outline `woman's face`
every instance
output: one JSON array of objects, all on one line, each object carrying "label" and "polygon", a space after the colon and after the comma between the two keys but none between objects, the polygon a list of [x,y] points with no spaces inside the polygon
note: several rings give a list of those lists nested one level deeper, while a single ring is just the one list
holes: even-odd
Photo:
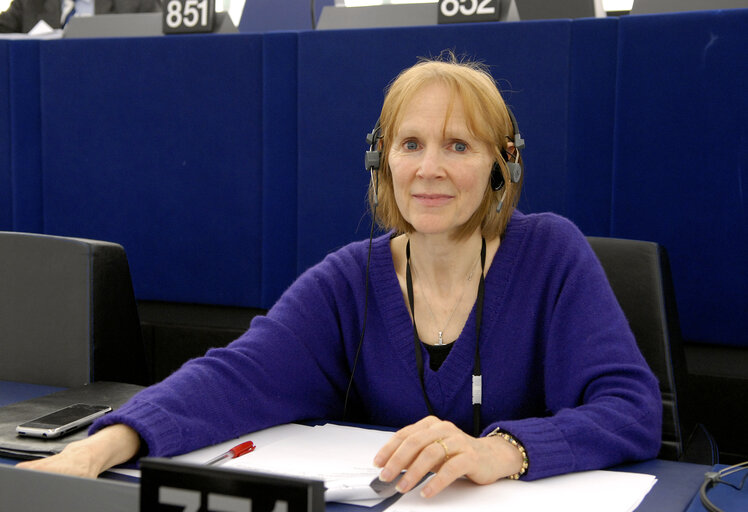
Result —
[{"label": "woman's face", "polygon": [[486,189],[494,159],[489,146],[471,135],[467,125],[462,100],[455,94],[445,131],[445,121],[452,94],[446,85],[435,83],[423,87],[403,109],[401,122],[395,134],[388,158],[393,181],[395,200],[400,212],[419,234],[451,234],[467,222],[480,205]]}]

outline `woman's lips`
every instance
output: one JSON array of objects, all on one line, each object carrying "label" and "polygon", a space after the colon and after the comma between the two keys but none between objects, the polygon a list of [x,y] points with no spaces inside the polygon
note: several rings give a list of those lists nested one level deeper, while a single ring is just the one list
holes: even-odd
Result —
[{"label": "woman's lips", "polygon": [[412,196],[418,203],[423,205],[432,207],[441,206],[449,202],[453,197],[452,195],[444,194],[436,194],[432,193],[426,194],[423,193],[419,194],[413,194]]}]

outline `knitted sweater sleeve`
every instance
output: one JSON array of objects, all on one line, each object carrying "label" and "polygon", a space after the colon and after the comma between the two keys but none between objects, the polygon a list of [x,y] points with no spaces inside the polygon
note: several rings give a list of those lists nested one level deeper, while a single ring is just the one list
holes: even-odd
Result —
[{"label": "knitted sweater sleeve", "polygon": [[165,380],[144,390],[118,410],[103,417],[92,426],[92,432],[114,423],[123,423],[137,430],[151,456],[167,456],[190,451],[274,425],[313,418],[333,419],[340,416],[343,406],[342,396],[350,372],[342,339],[346,327],[341,327],[340,317],[353,318],[358,314],[356,303],[351,296],[350,279],[357,280],[360,268],[343,250],[304,273],[283,295],[266,316],[256,317],[247,332],[227,347],[208,350],[205,356],[189,361]]},{"label": "knitted sweater sleeve", "polygon": [[533,241],[528,242],[525,252],[542,251],[544,264],[533,267],[545,273],[544,314],[539,316],[542,330],[543,385],[546,409],[545,416],[495,422],[486,429],[485,434],[500,426],[522,442],[527,450],[530,466],[525,478],[530,480],[569,472],[604,468],[630,460],[654,458],[660,448],[662,409],[658,383],[642,356],[596,256],[581,233],[568,221],[557,218],[548,224],[539,226],[541,246],[533,247]]}]

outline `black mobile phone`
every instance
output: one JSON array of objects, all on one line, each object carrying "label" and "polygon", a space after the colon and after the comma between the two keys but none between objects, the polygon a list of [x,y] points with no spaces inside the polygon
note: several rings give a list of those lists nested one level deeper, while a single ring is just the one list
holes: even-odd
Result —
[{"label": "black mobile phone", "polygon": [[23,436],[45,438],[57,438],[92,423],[95,419],[111,411],[112,407],[105,405],[94,405],[77,403],[32,420],[21,424],[16,427],[16,431],[19,436]]}]

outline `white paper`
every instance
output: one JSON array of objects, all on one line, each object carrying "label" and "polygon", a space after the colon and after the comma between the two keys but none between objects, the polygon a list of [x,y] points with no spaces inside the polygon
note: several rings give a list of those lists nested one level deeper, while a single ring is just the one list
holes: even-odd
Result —
[{"label": "white paper", "polygon": [[[380,472],[372,463],[375,454],[392,436],[392,432],[327,424],[313,427],[288,423],[173,458],[178,461],[201,464],[250,439],[258,446],[254,451],[223,463],[221,467],[258,471],[323,480],[327,489],[326,497],[327,501],[341,501],[364,506],[374,506],[382,499],[359,500],[371,495],[368,484]],[[388,508],[386,512],[496,512],[537,512],[631,512],[638,506],[657,481],[653,475],[600,470],[568,474],[530,482],[509,480],[501,480],[489,485],[478,485],[462,478],[433,498],[425,499],[419,495],[423,484],[405,495]]]},{"label": "white paper", "polygon": [[[304,432],[309,431],[314,427],[296,424],[285,424],[248,434],[225,442],[210,446],[191,452],[171,458],[176,461],[197,464],[204,464],[215,457],[224,453],[233,447],[246,441],[251,440],[257,446],[256,450],[266,447],[270,444],[283,439]],[[140,470],[123,468],[111,468],[110,472],[126,475],[135,478],[140,478],[141,475]]]},{"label": "white paper", "polygon": [[48,24],[44,20],[40,20],[28,33],[6,33],[0,34],[0,39],[20,40],[33,39],[58,39],[62,37],[63,29],[54,29]]},{"label": "white paper", "polygon": [[[256,445],[256,450],[245,455],[250,455],[264,449],[269,445],[293,436],[300,435],[313,429],[313,427],[297,424],[285,424],[252,433],[221,443],[207,447],[185,454],[172,457],[172,460],[189,463],[200,464],[204,464],[215,457],[224,453],[237,445],[250,440]],[[227,465],[228,461],[221,465]]]},{"label": "white paper", "polygon": [[508,512],[552,511],[557,512],[631,512],[637,507],[656,482],[656,478],[652,475],[601,470],[567,474],[530,482],[510,480],[501,480],[489,485],[477,485],[465,479],[458,480],[434,497],[427,499],[420,497],[420,489],[425,483],[405,495],[389,508],[388,512],[450,511],[493,512],[498,510]]},{"label": "white paper", "polygon": [[264,447],[259,446],[253,453],[226,462],[222,467],[227,467],[323,480],[327,489],[326,500],[344,502],[366,500],[368,505],[376,504],[380,500],[368,484],[378,476],[380,470],[373,465],[373,460],[376,453],[392,436],[392,432],[327,424],[314,427],[306,431],[285,437],[281,440]]},{"label": "white paper", "polygon": [[45,20],[41,20],[27,33],[32,36],[37,36],[50,34],[54,32],[54,30]]}]

